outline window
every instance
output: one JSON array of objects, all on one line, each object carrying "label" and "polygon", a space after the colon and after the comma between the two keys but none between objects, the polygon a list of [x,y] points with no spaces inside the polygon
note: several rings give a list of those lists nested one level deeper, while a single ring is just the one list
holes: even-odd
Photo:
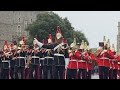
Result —
[{"label": "window", "polygon": [[26,19],[24,23],[25,28],[26,30],[28,23],[28,21]]},{"label": "window", "polygon": [[19,21],[20,23],[20,19],[19,17]]},{"label": "window", "polygon": [[19,24],[17,27],[17,35],[21,35],[21,28]]},{"label": "window", "polygon": [[32,24],[32,20],[31,18],[31,22]]},{"label": "window", "polygon": [[18,29],[20,29],[20,25],[18,25]]}]

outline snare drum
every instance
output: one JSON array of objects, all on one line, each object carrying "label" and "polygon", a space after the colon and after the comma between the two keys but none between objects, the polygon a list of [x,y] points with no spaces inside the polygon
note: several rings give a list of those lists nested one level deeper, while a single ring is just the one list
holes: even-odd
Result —
[{"label": "snare drum", "polygon": [[9,69],[10,65],[10,60],[3,60],[2,63],[2,68],[5,69]]},{"label": "snare drum", "polygon": [[31,64],[35,65],[39,65],[40,63],[40,59],[39,61],[40,58],[36,56],[32,56]]},{"label": "snare drum", "polygon": [[24,67],[25,65],[25,61],[26,63],[25,57],[18,57],[16,61],[15,62],[15,66],[21,67],[19,66]]}]

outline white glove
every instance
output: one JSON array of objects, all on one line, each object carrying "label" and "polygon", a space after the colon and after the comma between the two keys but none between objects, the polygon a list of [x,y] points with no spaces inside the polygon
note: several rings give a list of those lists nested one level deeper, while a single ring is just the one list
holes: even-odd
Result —
[{"label": "white glove", "polygon": [[39,42],[35,37],[33,42],[37,44],[40,48],[44,45],[40,42]]}]

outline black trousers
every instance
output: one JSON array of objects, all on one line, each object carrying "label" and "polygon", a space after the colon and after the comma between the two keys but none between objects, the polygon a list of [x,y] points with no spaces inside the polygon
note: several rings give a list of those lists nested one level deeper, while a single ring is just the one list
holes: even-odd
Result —
[{"label": "black trousers", "polygon": [[88,70],[88,73],[86,70],[86,79],[91,79],[92,70]]},{"label": "black trousers", "polygon": [[14,67],[11,67],[10,70],[10,75],[11,79],[14,79]]},{"label": "black trousers", "polygon": [[86,70],[84,69],[79,69],[78,74],[78,79],[86,79]]},{"label": "black trousers", "polygon": [[0,66],[0,79],[2,79],[2,68]]},{"label": "black trousers", "polygon": [[19,66],[21,67],[15,66],[15,79],[20,79],[18,75],[19,71],[21,75],[21,79],[24,79],[24,76],[25,72],[24,74],[25,67],[23,67]]},{"label": "black trousers", "polygon": [[117,69],[114,69],[113,72],[113,79],[117,79]]},{"label": "black trousers", "polygon": [[54,66],[53,70],[54,74],[54,79],[65,79],[65,75],[64,77],[65,73],[64,75],[65,71],[65,66]]},{"label": "black trousers", "polygon": [[77,79],[77,69],[67,69],[67,79]]},{"label": "black trousers", "polygon": [[1,77],[3,79],[9,79],[9,69],[6,69],[2,68]]},{"label": "black trousers", "polygon": [[15,64],[15,60],[10,60],[10,75],[11,79],[14,79],[14,70]]},{"label": "black trousers", "polygon": [[113,79],[113,69],[109,69],[109,79]]},{"label": "black trousers", "polygon": [[53,79],[53,68],[52,70],[53,67],[52,66],[44,65],[44,79]]},{"label": "black trousers", "polygon": [[109,75],[109,67],[101,66],[99,66],[99,78],[102,79],[108,79]]},{"label": "black trousers", "polygon": [[[38,79],[39,75],[38,77],[39,73],[38,74],[39,70],[38,72],[39,69],[39,65],[35,65],[31,64],[30,67],[30,79]],[[35,75],[33,77],[33,73],[35,70]]]},{"label": "black trousers", "polygon": [[30,68],[25,68],[25,79],[30,79]]},{"label": "black trousers", "polygon": [[44,66],[42,66],[44,65],[40,66],[40,79],[44,79],[45,75],[44,77]]}]

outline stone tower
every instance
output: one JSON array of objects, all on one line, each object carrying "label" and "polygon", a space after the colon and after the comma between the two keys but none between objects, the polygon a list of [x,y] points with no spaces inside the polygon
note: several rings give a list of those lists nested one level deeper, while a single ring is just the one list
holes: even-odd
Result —
[{"label": "stone tower", "polygon": [[17,39],[24,35],[25,35],[27,38],[29,34],[25,30],[27,26],[36,20],[36,16],[41,13],[43,13],[43,11],[0,11],[0,48],[3,47],[4,42],[6,39],[9,43],[10,42],[14,40],[19,40]]},{"label": "stone tower", "polygon": [[119,52],[120,50],[120,22],[118,22],[118,29],[117,42],[117,52]]}]

